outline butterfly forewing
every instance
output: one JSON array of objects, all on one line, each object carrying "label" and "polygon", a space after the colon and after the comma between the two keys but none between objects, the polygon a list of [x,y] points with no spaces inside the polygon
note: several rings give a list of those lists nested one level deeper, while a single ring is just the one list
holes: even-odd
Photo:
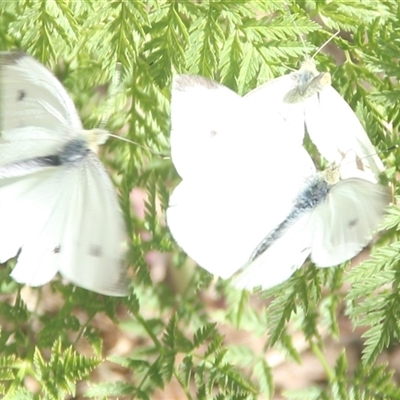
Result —
[{"label": "butterfly forewing", "polygon": [[74,105],[71,99],[64,88],[54,75],[45,67],[23,52],[0,53],[0,75],[2,96],[1,101],[3,106],[1,112],[2,130],[7,131],[17,128],[29,126],[46,128],[61,131],[62,126],[69,128],[72,132],[83,128]]}]

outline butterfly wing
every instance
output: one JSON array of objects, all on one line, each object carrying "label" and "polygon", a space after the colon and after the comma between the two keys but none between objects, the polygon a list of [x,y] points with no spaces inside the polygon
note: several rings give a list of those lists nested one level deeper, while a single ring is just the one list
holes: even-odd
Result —
[{"label": "butterfly wing", "polygon": [[99,293],[116,296],[126,295],[126,284],[123,280],[125,271],[122,266],[124,259],[124,244],[125,232],[123,219],[111,181],[98,159],[92,152],[86,158],[74,165],[58,167],[15,179],[0,181],[0,219],[7,228],[0,232],[0,260],[3,262],[16,254],[21,247],[16,266],[11,275],[16,281],[33,286],[40,286],[51,280],[58,271],[76,285]]},{"label": "butterfly wing", "polygon": [[313,105],[307,108],[306,113],[306,121],[307,129],[311,139],[317,147],[320,153],[330,162],[334,162],[339,165],[342,177],[345,178],[354,176],[355,168],[369,173],[370,179],[374,182],[384,168],[382,162],[363,127],[355,114],[347,103],[333,87],[327,87],[322,90]]},{"label": "butterfly wing", "polygon": [[0,119],[3,131],[9,131],[16,128],[30,126],[51,129],[61,125],[67,127],[72,131],[81,130],[82,125],[74,105],[71,99],[64,88],[55,76],[45,67],[27,54],[17,51],[11,52],[0,52],[1,107],[0,112]]},{"label": "butterfly wing", "polygon": [[325,201],[318,206],[314,211],[310,221],[310,225],[314,231],[313,235],[314,239],[312,244],[311,259],[317,266],[322,267],[334,266],[354,257],[368,244],[384,213],[385,207],[389,202],[390,197],[387,188],[364,179],[356,178],[350,178],[339,182],[332,187]]},{"label": "butterfly wing", "polygon": [[69,211],[65,221],[61,239],[60,248],[59,270],[61,274],[77,285],[99,293],[116,296],[122,296],[127,295],[127,289],[125,259],[126,235],[124,222],[116,194],[111,181],[103,166],[94,153],[90,152],[79,166],[66,169],[63,173],[70,176],[63,178],[64,185],[63,192],[60,196],[60,201],[64,201],[69,207]]},{"label": "butterfly wing", "polygon": [[309,222],[311,213],[309,212],[293,223],[283,234],[283,235],[271,244],[266,251],[261,254],[253,261],[249,262],[238,271],[233,277],[231,282],[236,288],[249,290],[258,287],[265,289],[271,288],[287,280],[296,270],[302,266],[307,258],[310,254],[312,241],[312,235],[309,226]]},{"label": "butterfly wing", "polygon": [[0,166],[22,160],[55,154],[59,153],[67,141],[77,136],[79,131],[82,131],[82,125],[72,101],[61,84],[50,71],[31,57],[22,52],[0,52]]},{"label": "butterfly wing", "polygon": [[265,117],[263,124],[268,124],[268,116],[273,116],[273,118],[280,118],[281,125],[285,126],[283,130],[277,130],[274,132],[267,132],[271,135],[280,136],[292,145],[302,145],[305,133],[304,128],[304,108],[302,103],[288,103],[285,99],[285,95],[294,89],[298,83],[295,74],[288,74],[269,81],[253,90],[243,97],[247,104],[247,108],[258,121],[261,116]]},{"label": "butterfly wing", "polygon": [[[25,250],[18,262],[26,266],[21,269],[18,264],[11,275],[19,282],[29,283],[33,286],[41,285],[53,278],[57,271],[56,263],[52,259],[53,251],[59,243],[60,237],[59,232],[53,231],[50,236],[43,239],[41,233],[48,222],[56,205],[56,198],[52,189],[58,190],[55,179],[55,168],[22,177],[2,179],[0,181],[0,219],[1,223],[0,236],[0,262],[5,262],[16,255],[25,244],[41,240],[42,244],[47,247],[49,257],[29,258],[24,262],[24,256],[30,252]],[[41,269],[36,265],[41,263]],[[33,245],[33,251],[37,251]],[[43,252],[42,256],[47,252]]]},{"label": "butterfly wing", "polygon": [[240,97],[228,88],[213,81],[199,76],[177,75],[173,81],[171,99],[171,133],[170,137],[171,149],[171,156],[177,171],[181,177],[185,178],[202,171],[204,164],[217,155],[221,156],[223,149],[219,144],[229,129],[230,116],[236,114]]}]

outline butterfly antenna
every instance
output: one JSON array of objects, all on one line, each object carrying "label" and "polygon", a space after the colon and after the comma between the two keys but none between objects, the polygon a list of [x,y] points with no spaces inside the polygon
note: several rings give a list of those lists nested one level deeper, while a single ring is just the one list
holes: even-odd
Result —
[{"label": "butterfly antenna", "polygon": [[321,45],[314,54],[311,58],[312,59],[313,59],[317,56],[316,55],[320,53],[322,49],[334,39],[340,32],[340,30],[339,30],[336,32]]},{"label": "butterfly antenna", "polygon": [[155,151],[150,148],[139,143],[121,136],[115,135],[110,133],[107,135],[116,139],[121,140],[139,147],[148,151],[154,155],[161,157],[163,159],[170,159],[170,156]]},{"label": "butterfly antenna", "polygon": [[[110,87],[109,99],[111,99],[115,97],[118,92],[118,88],[121,82],[122,63],[116,61],[115,72],[113,78],[111,82]],[[109,133],[108,136],[121,140],[139,147],[150,152],[152,154],[162,158],[163,159],[168,159],[171,157],[164,154],[155,151],[150,148],[139,143],[121,136],[116,135]],[[108,121],[111,114],[111,105],[110,100],[108,102],[107,110],[104,114],[102,119],[100,123],[100,128],[104,129]]]}]

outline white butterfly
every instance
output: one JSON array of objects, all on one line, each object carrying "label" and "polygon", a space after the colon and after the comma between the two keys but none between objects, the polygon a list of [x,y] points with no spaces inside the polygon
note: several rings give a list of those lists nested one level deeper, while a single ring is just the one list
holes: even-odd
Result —
[{"label": "white butterfly", "polygon": [[31,57],[21,52],[1,52],[0,57],[0,262],[4,262],[18,254],[18,259],[11,276],[18,282],[34,286],[40,286],[50,281],[58,272],[78,286],[107,295],[122,296],[127,294],[124,260],[125,256],[124,243],[126,237],[124,221],[113,185],[103,166],[95,153],[96,147],[106,141],[108,133],[102,130],[85,131],[72,101],[63,87],[53,74]]},{"label": "white butterfly", "polygon": [[[183,179],[171,195],[167,215],[167,222],[175,241],[202,267],[226,280],[236,273],[233,282],[239,288],[271,287],[285,280],[310,257],[320,267],[337,265],[355,256],[368,244],[388,202],[386,188],[371,182],[369,171],[356,170],[355,176],[335,183],[328,183],[327,174],[317,173],[310,157],[303,147],[305,104],[320,91],[327,89],[323,85],[303,100],[285,104],[284,95],[300,87],[299,80],[284,77],[280,93],[278,89],[280,78],[272,82],[271,96],[264,87],[241,97],[222,85],[198,76],[177,76],[173,82],[171,105],[171,156],[178,173]],[[351,146],[359,140],[365,148],[373,147],[366,135],[362,139],[350,140],[345,150],[331,138],[326,139],[345,153],[353,149],[360,158],[359,149]],[[312,84],[304,83],[304,90],[309,93],[314,90]],[[331,113],[341,112],[333,109]]]}]

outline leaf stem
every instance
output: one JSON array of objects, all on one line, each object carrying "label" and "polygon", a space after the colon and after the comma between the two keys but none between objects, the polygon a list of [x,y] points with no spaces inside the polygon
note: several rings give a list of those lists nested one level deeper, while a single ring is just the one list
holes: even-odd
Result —
[{"label": "leaf stem", "polygon": [[334,382],[335,380],[335,375],[334,371],[329,365],[321,350],[321,347],[320,347],[312,340],[309,341],[311,349],[320,362],[323,367],[330,382]]}]

